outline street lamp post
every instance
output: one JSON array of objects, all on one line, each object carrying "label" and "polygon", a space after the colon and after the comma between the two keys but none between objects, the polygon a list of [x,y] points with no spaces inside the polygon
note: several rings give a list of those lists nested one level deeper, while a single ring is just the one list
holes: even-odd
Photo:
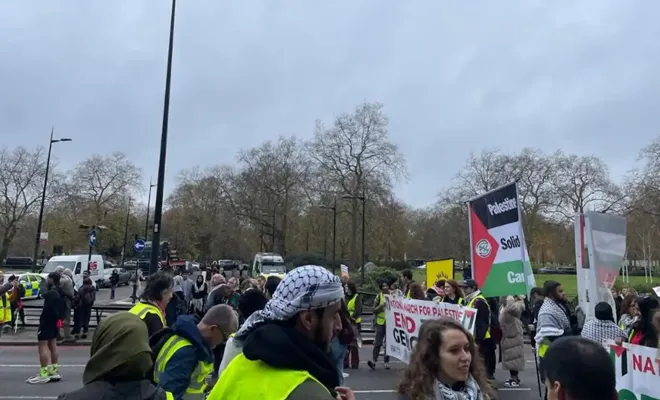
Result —
[{"label": "street lamp post", "polygon": [[150,178],[149,190],[147,208],[146,217],[145,228],[144,241],[148,240],[148,234],[149,220],[150,212],[151,196],[152,188],[156,186],[156,185],[152,183],[151,179]]},{"label": "street lamp post", "polygon": [[362,248],[361,255],[361,262],[362,266],[361,271],[361,284],[364,285],[365,281],[365,266],[366,262],[365,253],[365,236],[366,206],[366,198],[363,190],[363,195],[359,196],[345,195],[341,197],[344,199],[348,199],[352,200],[356,199],[362,201],[362,221],[361,244]]},{"label": "street lamp post", "polygon": [[152,236],[152,250],[150,264],[150,273],[157,272],[160,252],[160,238],[162,215],[162,211],[164,196],[164,179],[166,163],[167,138],[168,132],[169,110],[171,82],[171,77],[175,20],[176,0],[172,0],[167,63],[162,127],[158,175]]},{"label": "street lamp post", "polygon": [[69,142],[73,139],[67,138],[53,139],[54,127],[51,130],[48,153],[47,157],[47,161],[44,179],[44,183],[42,192],[41,197],[42,197],[40,207],[36,236],[35,245],[33,255],[33,262],[36,269],[38,251],[40,244],[41,231],[42,227],[44,210],[45,204],[45,199],[47,188],[48,179],[50,162],[51,158],[52,148],[53,143],[64,142]]},{"label": "street lamp post", "polygon": [[125,226],[125,232],[122,251],[121,264],[119,264],[123,267],[125,259],[126,247],[126,243],[128,239],[128,232],[130,216],[131,203],[131,199],[129,196],[128,201],[127,212]]},{"label": "street lamp post", "polygon": [[332,271],[334,275],[336,266],[336,259],[335,261],[336,253],[336,233],[337,211],[337,202],[335,198],[332,206],[323,205],[319,208],[332,210],[333,214],[333,232],[332,255]]}]

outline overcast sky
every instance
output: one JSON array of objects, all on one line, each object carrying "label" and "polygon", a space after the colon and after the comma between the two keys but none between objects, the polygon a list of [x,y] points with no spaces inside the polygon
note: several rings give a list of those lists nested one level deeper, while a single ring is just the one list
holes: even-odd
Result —
[{"label": "overcast sky", "polygon": [[[407,158],[411,180],[396,187],[396,196],[415,206],[430,206],[471,152],[490,146],[512,151],[528,146],[603,157],[617,180],[634,164],[638,150],[659,134],[660,82],[660,1],[493,1],[467,2],[430,0],[400,1],[227,1],[179,0],[177,12],[166,191],[171,190],[178,170],[193,166],[235,161],[236,152],[282,134],[311,138],[316,118],[331,122],[334,115],[351,110],[362,101],[381,101],[391,119],[390,134]],[[0,5],[0,145],[45,146],[52,124],[57,135],[72,137],[75,142],[58,145],[54,152],[65,169],[95,153],[124,152],[144,171],[146,182],[157,173],[170,7],[168,0],[31,0],[1,0]]]}]

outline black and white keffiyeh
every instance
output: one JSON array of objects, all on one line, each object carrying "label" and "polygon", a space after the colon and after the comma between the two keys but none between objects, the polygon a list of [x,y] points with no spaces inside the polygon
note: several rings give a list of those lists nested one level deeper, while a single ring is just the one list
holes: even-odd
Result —
[{"label": "black and white keffiyeh", "polygon": [[601,344],[607,341],[619,338],[625,339],[627,336],[625,332],[618,326],[614,322],[605,320],[600,320],[596,318],[592,318],[584,324],[584,326],[580,336],[597,342]]},{"label": "black and white keffiyeh", "polygon": [[565,332],[571,329],[570,321],[567,313],[563,306],[549,298],[545,298],[539,311],[538,317],[537,328],[535,339],[536,343],[541,343],[546,337],[555,337],[564,335]]},{"label": "black and white keffiyeh", "polygon": [[448,386],[436,380],[435,393],[435,399],[440,400],[483,400],[484,397],[479,386],[471,374],[461,390],[455,390]]},{"label": "black and white keffiyeh", "polygon": [[340,279],[323,267],[312,265],[306,265],[294,269],[288,272],[278,286],[272,297],[268,302],[263,310],[253,313],[245,322],[236,335],[237,340],[242,340],[257,327],[269,321],[284,321],[293,317],[301,311],[321,309],[340,302],[344,297],[344,292]]}]

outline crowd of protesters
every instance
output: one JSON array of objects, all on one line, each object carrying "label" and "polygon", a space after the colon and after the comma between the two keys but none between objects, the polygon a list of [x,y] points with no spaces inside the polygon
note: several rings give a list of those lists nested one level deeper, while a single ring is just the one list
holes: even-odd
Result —
[{"label": "crowd of protesters", "polygon": [[[229,399],[276,398],[284,400],[309,399],[355,399],[353,392],[344,386],[345,370],[359,368],[363,301],[356,285],[346,277],[339,278],[320,266],[296,267],[284,277],[227,278],[220,273],[190,277],[186,274],[159,272],[149,277],[138,301],[130,311],[118,313],[102,321],[92,338],[91,355],[83,376],[83,388],[59,397],[72,400],[132,393],[134,399]],[[532,346],[540,359],[540,376],[546,388],[546,398],[587,399],[615,399],[612,365],[602,345],[607,339],[657,348],[660,319],[658,299],[639,295],[630,289],[613,293],[615,308],[604,302],[596,305],[594,318],[581,325],[577,313],[570,309],[561,284],[551,280],[532,290],[530,299],[520,296],[485,298],[474,280],[440,280],[429,285],[415,281],[410,270],[404,270],[396,282],[382,282],[373,308],[376,338],[368,367],[374,370],[382,354],[385,369],[390,369],[386,343],[385,295],[394,294],[417,300],[464,305],[477,310],[474,334],[468,333],[459,323],[445,318],[423,322],[417,342],[397,390],[400,399],[462,399],[479,400],[495,398],[494,378],[497,359],[508,374],[504,386],[519,387],[526,364],[524,334],[530,333]],[[88,278],[76,291],[69,270],[57,270],[48,276],[38,336],[40,371],[27,382],[35,384],[59,380],[57,338],[86,335],[94,291]],[[603,372],[604,382],[598,387],[581,367]],[[15,281],[0,285],[0,296],[17,288]],[[567,372],[566,363],[573,363]]]}]

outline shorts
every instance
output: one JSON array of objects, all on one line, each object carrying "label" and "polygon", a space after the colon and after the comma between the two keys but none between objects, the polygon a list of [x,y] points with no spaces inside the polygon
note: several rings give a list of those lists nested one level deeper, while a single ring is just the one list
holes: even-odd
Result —
[{"label": "shorts", "polygon": [[44,323],[40,323],[38,330],[37,337],[37,341],[46,341],[53,340],[57,339],[58,335],[58,329],[55,323],[50,324]]}]

